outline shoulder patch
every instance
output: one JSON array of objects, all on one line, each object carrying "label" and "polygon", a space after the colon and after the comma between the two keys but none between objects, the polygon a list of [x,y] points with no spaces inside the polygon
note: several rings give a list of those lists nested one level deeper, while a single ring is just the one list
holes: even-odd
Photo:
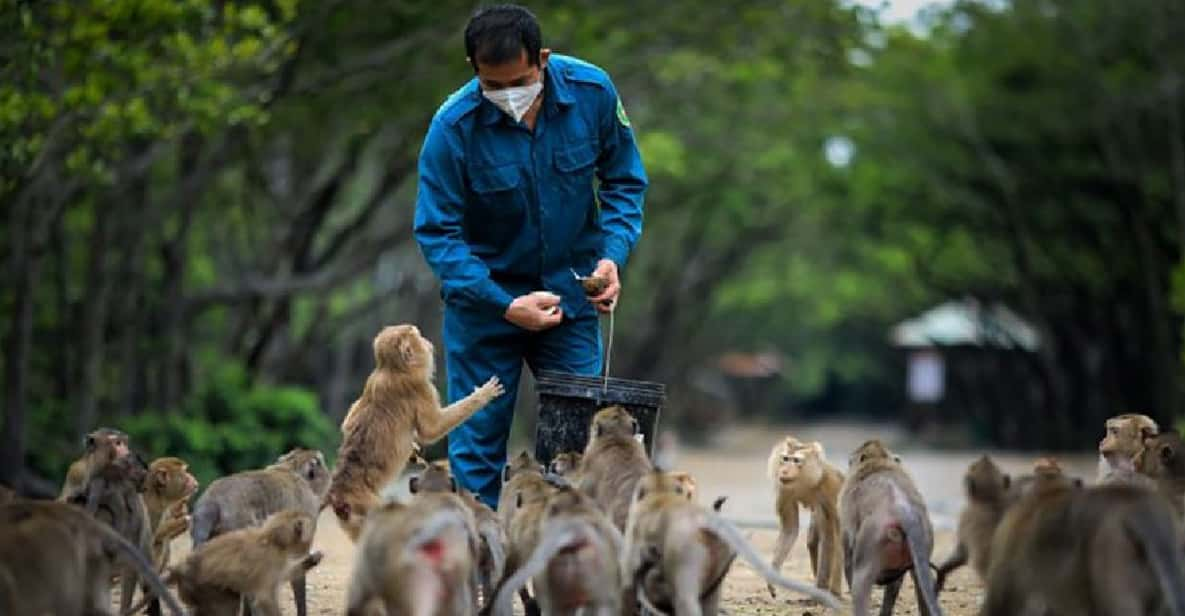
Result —
[{"label": "shoulder patch", "polygon": [[617,118],[621,125],[628,128],[631,124],[629,119],[626,113],[620,97],[617,97],[616,112]]}]

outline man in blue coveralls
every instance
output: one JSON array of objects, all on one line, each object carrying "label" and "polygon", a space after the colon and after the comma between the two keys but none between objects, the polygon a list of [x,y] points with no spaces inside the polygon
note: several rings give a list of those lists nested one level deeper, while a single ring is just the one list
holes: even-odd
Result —
[{"label": "man in blue coveralls", "polygon": [[[462,398],[494,374],[500,378],[508,392],[449,434],[449,464],[461,485],[495,507],[523,360],[533,371],[556,370],[586,375],[600,374],[602,357],[598,312],[612,311],[620,291],[619,274],[641,233],[643,197],[648,183],[627,114],[608,75],[597,66],[542,48],[541,29],[533,14],[521,6],[501,5],[476,11],[465,29],[465,53],[477,76],[447,98],[433,118],[421,152],[414,231],[423,255],[441,282],[444,301],[444,343],[450,402]],[[601,295],[587,298],[572,271],[605,277],[611,282]]]}]

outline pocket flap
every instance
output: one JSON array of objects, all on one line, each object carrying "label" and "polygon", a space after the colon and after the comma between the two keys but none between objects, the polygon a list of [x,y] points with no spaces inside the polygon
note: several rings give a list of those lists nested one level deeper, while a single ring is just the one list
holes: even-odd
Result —
[{"label": "pocket flap", "polygon": [[560,171],[569,172],[575,171],[591,165],[595,162],[597,152],[591,142],[584,142],[559,149],[555,153],[555,160],[556,166]]},{"label": "pocket flap", "polygon": [[521,177],[518,166],[514,164],[506,164],[504,165],[479,167],[472,169],[470,173],[473,190],[479,193],[487,193],[503,191],[511,189],[518,185]]}]

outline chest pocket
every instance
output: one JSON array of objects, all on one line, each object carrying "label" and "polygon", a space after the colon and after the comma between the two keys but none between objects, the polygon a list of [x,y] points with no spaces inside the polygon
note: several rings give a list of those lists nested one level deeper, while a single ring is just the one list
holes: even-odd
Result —
[{"label": "chest pocket", "polygon": [[593,143],[589,140],[555,150],[555,167],[562,174],[576,176],[587,180],[591,177],[597,153]]},{"label": "chest pocket", "polygon": [[477,207],[471,210],[478,222],[499,227],[517,226],[523,224],[524,210],[523,195],[520,189],[521,175],[519,166],[513,162],[508,164],[480,166],[469,169],[470,184]]}]

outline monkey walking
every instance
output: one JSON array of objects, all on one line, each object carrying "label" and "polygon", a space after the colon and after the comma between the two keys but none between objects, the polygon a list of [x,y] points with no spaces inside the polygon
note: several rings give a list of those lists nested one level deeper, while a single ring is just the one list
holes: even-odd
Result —
[{"label": "monkey walking", "polygon": [[933,545],[933,532],[926,507],[914,483],[901,465],[879,440],[870,440],[862,444],[849,458],[849,473],[840,492],[840,507],[845,573],[851,591],[854,616],[866,616],[869,612],[869,602],[873,584],[885,585],[881,611],[882,616],[892,614],[904,575],[908,570],[914,583],[919,612],[925,616],[942,616],[930,570]]},{"label": "monkey walking", "polygon": [[617,557],[623,548],[621,534],[589,497],[572,488],[561,488],[548,499],[541,518],[538,543],[524,565],[504,580],[492,602],[488,603],[482,613],[497,616],[510,616],[513,593],[524,587],[529,580],[534,580],[537,601],[543,616],[575,614],[579,613],[591,616],[616,616],[621,613],[622,595]]},{"label": "monkey walking", "polygon": [[24,500],[0,505],[0,614],[25,615],[109,614],[111,599],[110,575],[112,555],[117,554],[132,565],[150,586],[152,595],[161,598],[174,616],[182,616],[184,612],[174,596],[170,593],[142,551],[105,523],[94,518],[78,507],[67,503]]},{"label": "monkey walking", "polygon": [[664,472],[654,471],[644,476],[637,484],[629,515],[621,557],[622,584],[626,598],[638,597],[649,609],[673,613],[681,616],[714,615],[718,613],[722,583],[735,557],[739,555],[767,581],[807,596],[828,607],[839,608],[839,601],[826,590],[785,578],[768,565],[732,524],[677,492],[678,483]]},{"label": "monkey walking", "polygon": [[182,599],[195,608],[194,616],[233,616],[238,614],[241,595],[249,601],[255,613],[261,616],[280,616],[278,593],[280,584],[299,578],[322,561],[321,552],[309,552],[313,540],[315,524],[314,517],[303,511],[293,509],[279,512],[268,517],[262,525],[226,532],[198,546],[177,566],[170,568],[166,580],[176,583]]},{"label": "monkey walking", "polygon": [[1012,501],[1010,476],[1002,472],[986,454],[971,464],[964,477],[964,486],[967,502],[958,521],[956,547],[950,556],[938,566],[935,587],[936,593],[940,593],[949,574],[969,561],[981,581],[985,580],[991,557],[990,551],[992,536]]},{"label": "monkey walking", "polygon": [[480,544],[479,558],[476,564],[479,577],[479,585],[482,599],[487,606],[492,599],[495,585],[503,576],[505,571],[507,535],[496,513],[472,494],[459,488],[450,473],[447,462],[438,461],[430,463],[425,463],[427,467],[420,475],[409,478],[409,492],[414,495],[432,493],[456,493],[473,515]]},{"label": "monkey walking", "polygon": [[1097,616],[1123,616],[1135,614],[1158,614],[1185,615],[1185,564],[1181,550],[1181,537],[1172,510],[1162,497],[1152,491],[1133,485],[1104,485],[1081,489],[1081,482],[1066,477],[1059,472],[1037,473],[1030,492],[1008,511],[994,535],[982,616],[1008,616],[1038,614],[1089,614]]},{"label": "monkey walking", "polygon": [[476,605],[472,580],[474,571],[473,518],[455,494],[420,494],[410,504],[388,503],[371,510],[364,523],[358,542],[354,565],[347,593],[347,616],[365,616],[380,604],[388,616],[472,616]]},{"label": "monkey walking", "polygon": [[379,494],[383,487],[402,472],[418,441],[433,444],[505,391],[496,376],[492,377],[470,395],[447,407],[441,409],[438,391],[432,381],[435,369],[432,345],[414,325],[385,326],[373,341],[375,368],[368,378],[361,395],[353,404],[342,424],[342,440],[330,487],[325,501],[333,510],[346,534],[353,540],[357,540],[367,511],[379,503]]},{"label": "monkey walking", "polygon": [[581,460],[578,486],[604,510],[619,529],[624,530],[635,486],[652,468],[644,447],[634,436],[639,433],[639,423],[621,406],[610,406],[597,412],[591,421],[588,443]]},{"label": "monkey walking", "polygon": [[[275,463],[264,469],[241,472],[212,481],[193,507],[191,535],[195,548],[215,537],[227,532],[259,525],[272,514],[291,509],[299,510],[310,516],[315,522],[329,483],[329,475],[322,452],[310,449],[296,448],[279,457]],[[306,586],[304,576],[299,574],[291,583],[298,616],[307,616]]]},{"label": "monkey walking", "polygon": [[[775,488],[776,494],[775,506],[779,521],[780,530],[771,565],[775,570],[780,571],[799,534],[799,505],[811,510],[807,547],[817,587],[828,590],[838,597],[842,592],[843,554],[840,539],[838,496],[844,481],[843,473],[827,462],[822,445],[817,442],[803,443],[791,435],[773,447],[767,465],[767,473]],[[771,596],[776,596],[773,585],[767,585]]]}]

